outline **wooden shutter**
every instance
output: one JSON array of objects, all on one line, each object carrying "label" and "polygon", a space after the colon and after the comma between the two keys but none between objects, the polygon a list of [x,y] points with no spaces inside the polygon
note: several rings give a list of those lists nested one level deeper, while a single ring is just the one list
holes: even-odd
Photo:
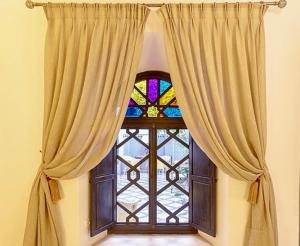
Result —
[{"label": "wooden shutter", "polygon": [[116,199],[115,201],[116,183],[116,175],[115,164],[114,166],[116,151],[115,145],[110,152],[101,162],[101,163],[92,170],[90,176],[91,198],[90,220],[91,222],[90,232],[91,236],[93,236],[113,226],[114,225],[115,209]]},{"label": "wooden shutter", "polygon": [[206,155],[191,138],[190,145],[190,158],[191,162],[190,177],[190,224],[197,229],[208,234],[212,236],[216,236],[216,187],[215,183],[216,181],[215,176],[216,168],[215,166]]}]

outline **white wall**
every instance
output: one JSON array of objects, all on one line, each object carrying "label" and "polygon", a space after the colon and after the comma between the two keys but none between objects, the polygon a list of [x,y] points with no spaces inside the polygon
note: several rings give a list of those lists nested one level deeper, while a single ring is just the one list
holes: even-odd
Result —
[{"label": "white wall", "polygon": [[[0,209],[0,245],[17,246],[22,245],[30,188],[40,161],[40,157],[43,105],[43,49],[46,24],[42,9],[29,10],[24,7],[23,0],[2,0],[0,4],[0,78],[1,83],[0,98],[0,166],[0,192],[1,196]],[[299,109],[300,105],[300,31],[300,0],[289,0],[289,6],[282,10],[271,8],[266,15],[266,35],[268,126],[268,137],[267,160],[274,183],[277,207],[280,246],[298,246],[299,210],[300,117]],[[247,186],[239,181],[234,180],[218,172],[218,233],[215,239],[205,237],[217,246],[241,246],[247,214],[248,205],[245,199],[247,192]],[[59,203],[65,228],[66,246],[88,246],[96,239],[90,239],[88,235],[88,192],[87,174],[82,177],[74,180],[62,182],[64,197]],[[168,70],[163,47],[162,30],[157,17],[152,13],[147,24],[144,48],[139,71],[151,69]]]}]

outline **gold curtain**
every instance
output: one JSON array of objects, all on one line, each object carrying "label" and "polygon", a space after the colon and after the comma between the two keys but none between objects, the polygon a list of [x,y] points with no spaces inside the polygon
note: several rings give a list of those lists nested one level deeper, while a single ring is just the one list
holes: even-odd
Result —
[{"label": "gold curtain", "polygon": [[74,178],[90,170],[101,161],[113,146],[124,118],[131,92],[133,88],[143,41],[143,34],[146,20],[149,12],[147,7],[135,4],[49,4],[44,8],[48,23],[45,51],[45,91],[42,162],[31,191],[24,241],[24,246],[59,246],[63,245],[59,220],[56,206],[52,200],[59,199],[56,180]]},{"label": "gold curtain", "polygon": [[273,187],[265,160],[266,140],[266,113],[264,39],[264,25],[263,18],[268,6],[261,4],[168,4],[163,6],[159,12],[163,22],[165,44],[170,72],[178,103],[182,111],[184,120],[194,139],[203,149],[212,161],[222,170],[232,177],[252,183],[249,195],[251,206],[248,220],[244,245],[259,246],[277,246],[277,227]]}]

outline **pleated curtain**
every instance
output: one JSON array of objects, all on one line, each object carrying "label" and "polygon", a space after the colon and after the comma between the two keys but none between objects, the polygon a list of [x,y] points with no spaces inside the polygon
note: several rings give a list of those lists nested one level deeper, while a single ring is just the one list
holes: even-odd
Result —
[{"label": "pleated curtain", "polygon": [[130,96],[133,88],[142,46],[145,23],[149,12],[147,7],[135,4],[48,4],[44,9],[48,23],[45,50],[45,93],[42,157],[42,162],[31,191],[24,241],[24,246],[62,246],[61,227],[55,201],[59,199],[59,193],[57,180],[75,178],[88,171],[98,164],[107,154],[115,142],[125,114]]},{"label": "pleated curtain", "polygon": [[266,105],[265,72],[264,15],[268,7],[263,4],[245,3],[247,4],[166,4],[159,11],[164,27],[164,39],[171,78],[179,105],[185,122],[193,138],[217,166],[232,177],[248,182],[250,187],[249,199],[251,203],[244,244],[248,246],[277,246],[277,228],[274,195],[272,183],[265,160],[266,142]]}]

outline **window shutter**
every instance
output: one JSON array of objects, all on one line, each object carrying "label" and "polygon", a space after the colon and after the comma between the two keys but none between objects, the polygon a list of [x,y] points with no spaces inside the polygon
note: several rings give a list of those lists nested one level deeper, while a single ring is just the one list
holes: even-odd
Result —
[{"label": "window shutter", "polygon": [[116,199],[115,201],[116,183],[116,175],[115,164],[114,166],[116,151],[116,147],[114,146],[107,156],[100,162],[100,164],[93,169],[90,174],[90,186],[91,202],[90,219],[91,223],[90,230],[90,235],[94,236],[107,229],[114,225],[115,209]]},{"label": "window shutter", "polygon": [[206,155],[191,138],[190,145],[190,158],[191,162],[190,179],[190,224],[197,229],[208,234],[212,236],[216,236],[216,178],[215,180],[216,167]]}]

